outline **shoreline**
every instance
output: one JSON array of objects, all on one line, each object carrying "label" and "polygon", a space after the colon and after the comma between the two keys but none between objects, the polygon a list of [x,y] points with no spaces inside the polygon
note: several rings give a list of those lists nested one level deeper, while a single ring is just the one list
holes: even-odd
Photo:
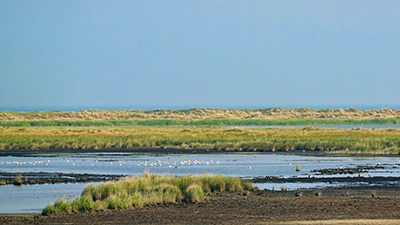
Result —
[{"label": "shoreline", "polygon": [[362,154],[348,153],[327,153],[327,152],[311,150],[307,151],[296,150],[284,151],[250,151],[230,150],[198,149],[189,149],[167,148],[158,147],[150,148],[141,148],[114,148],[92,149],[47,149],[29,150],[25,149],[11,150],[0,150],[0,157],[8,156],[23,157],[47,155],[72,154],[99,153],[97,154],[108,153],[138,154],[153,155],[182,154],[257,154],[262,154],[269,155],[267,154],[292,155],[312,156],[327,157],[399,157],[400,153],[396,154],[370,154],[366,153]]},{"label": "shoreline", "polygon": [[[315,190],[302,190],[302,196],[295,197],[296,191],[279,192],[269,191],[234,192],[212,193],[205,201],[194,203],[189,203],[146,205],[142,208],[123,210],[110,210],[96,211],[84,213],[56,214],[48,216],[44,216],[38,213],[0,214],[0,224],[107,224],[111,223],[124,224],[128,223],[141,224],[235,224],[301,224],[307,224],[311,223],[316,224],[361,224],[396,224],[399,220],[400,205],[398,201],[400,197],[400,187],[387,188],[370,187],[363,188],[322,189],[320,197],[315,195]],[[375,195],[371,196],[372,191]]]},{"label": "shoreline", "polygon": [[[5,182],[5,185],[32,185],[64,183],[82,183],[99,182],[116,181],[124,177],[129,177],[129,175],[119,174],[99,174],[77,173],[59,173],[37,172],[12,172],[14,173],[0,171],[1,180]],[[390,176],[385,177],[381,176],[371,177],[358,176],[336,177],[291,177],[285,178],[274,176],[267,176],[263,177],[257,177],[249,179],[245,179],[255,184],[274,183],[325,183],[347,183],[354,182],[373,183],[392,182],[399,181],[400,177]],[[16,176],[21,178],[18,183],[14,183]],[[385,185],[380,187],[386,187],[391,188],[392,186]]]}]

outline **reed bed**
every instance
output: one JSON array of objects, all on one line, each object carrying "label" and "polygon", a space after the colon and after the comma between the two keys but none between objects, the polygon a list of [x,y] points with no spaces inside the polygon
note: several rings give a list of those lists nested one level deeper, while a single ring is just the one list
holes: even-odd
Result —
[{"label": "reed bed", "polygon": [[340,129],[319,129],[308,127],[302,129],[288,128],[278,129],[199,127],[163,126],[139,126],[134,127],[48,127],[0,128],[0,150],[11,150],[26,149],[30,150],[49,149],[129,149],[133,151],[138,148],[154,148],[161,149],[166,148],[188,150],[211,150],[225,152],[235,151],[250,152],[264,152],[317,151],[327,153],[362,154],[399,154],[400,148],[400,129],[377,129],[373,130],[361,129],[346,130]]},{"label": "reed bed", "polygon": [[146,171],[141,177],[129,177],[118,180],[120,181],[107,182],[97,185],[90,185],[85,188],[80,197],[71,202],[64,199],[60,199],[44,208],[42,214],[47,215],[57,213],[90,212],[95,210],[140,208],[146,205],[177,203],[184,201],[187,202],[199,202],[204,200],[208,194],[212,192],[235,191],[249,191],[254,189],[253,185],[249,182],[237,177],[225,177],[221,175],[215,175],[205,174],[201,176],[189,175],[181,177],[177,177],[169,175],[154,175]]}]

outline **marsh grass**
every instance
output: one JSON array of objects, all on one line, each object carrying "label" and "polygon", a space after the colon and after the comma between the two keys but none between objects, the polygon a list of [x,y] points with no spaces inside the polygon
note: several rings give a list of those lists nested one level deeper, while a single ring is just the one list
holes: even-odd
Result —
[{"label": "marsh grass", "polygon": [[181,177],[176,177],[169,175],[154,175],[146,171],[141,177],[129,177],[116,181],[103,183],[99,185],[89,185],[83,190],[81,197],[71,202],[61,199],[43,209],[42,214],[47,215],[55,213],[90,212],[95,210],[118,209],[140,208],[146,205],[177,203],[182,201],[191,202],[199,202],[204,200],[209,192],[236,191],[247,191],[255,189],[251,183],[240,178],[217,176],[207,174],[200,176],[188,175]]},{"label": "marsh grass", "polygon": [[205,197],[205,194],[203,188],[198,184],[194,183],[194,184],[189,185],[185,191],[184,192],[184,200],[187,202],[198,202],[202,201]]},{"label": "marsh grass", "polygon": [[215,127],[175,127],[86,127],[27,127],[22,130],[18,128],[4,128],[0,130],[0,150],[10,150],[27,149],[31,150],[44,149],[133,149],[137,148],[174,149],[190,150],[194,149],[201,150],[255,152],[266,152],[313,151],[342,154],[398,154],[400,150],[400,130],[369,130],[315,129],[311,130],[295,129],[250,129],[239,128],[231,129]]},{"label": "marsh grass", "polygon": [[21,174],[17,174],[13,181],[13,184],[17,186],[19,186],[23,184],[22,174],[21,176]]}]

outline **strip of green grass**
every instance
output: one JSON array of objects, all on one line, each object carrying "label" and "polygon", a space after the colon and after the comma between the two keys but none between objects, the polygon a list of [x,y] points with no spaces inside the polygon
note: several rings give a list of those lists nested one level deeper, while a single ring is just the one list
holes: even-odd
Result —
[{"label": "strip of green grass", "polygon": [[0,150],[10,150],[27,149],[31,150],[44,149],[126,149],[149,148],[170,148],[186,150],[196,149],[201,150],[212,150],[225,152],[230,151],[240,151],[244,152],[251,151],[263,152],[300,151],[318,151],[326,153],[371,154],[400,154],[400,130],[396,129],[375,130],[357,129],[352,130],[332,129],[317,129],[310,127],[299,129],[288,128],[282,129],[256,129],[207,127],[139,126],[137,127],[89,127],[85,128],[79,127],[44,127],[0,128]]},{"label": "strip of green grass", "polygon": [[100,126],[271,126],[276,125],[280,126],[299,125],[350,125],[373,124],[400,124],[400,119],[394,118],[377,118],[373,119],[365,119],[361,120],[353,119],[276,119],[272,120],[258,119],[217,119],[195,120],[171,120],[165,119],[143,120],[98,120],[94,121],[86,120],[76,120],[72,121],[56,120],[21,121],[0,121],[0,126],[7,127],[24,127],[47,126],[72,126],[77,127]]},{"label": "strip of green grass", "polygon": [[42,210],[42,214],[47,215],[57,213],[90,212],[95,210],[114,209],[123,209],[140,208],[147,205],[162,203],[175,203],[183,201],[190,202],[198,202],[203,201],[208,193],[212,192],[235,191],[242,191],[253,190],[254,188],[250,182],[236,177],[225,177],[221,175],[211,175],[207,174],[200,176],[188,175],[181,177],[176,177],[169,175],[155,175],[145,172],[142,176],[125,178],[115,182],[107,182],[96,186],[90,185],[84,189],[80,198],[73,201],[68,201],[61,199],[57,200],[54,204],[50,204]]}]

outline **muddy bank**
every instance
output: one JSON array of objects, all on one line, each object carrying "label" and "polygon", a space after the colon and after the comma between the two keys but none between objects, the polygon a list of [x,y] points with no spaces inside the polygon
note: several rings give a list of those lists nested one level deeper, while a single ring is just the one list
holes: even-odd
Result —
[{"label": "muddy bank", "polygon": [[[355,167],[351,168],[341,168],[343,167],[338,168],[320,169],[316,170],[312,170],[311,172],[317,175],[326,175],[345,174],[358,174],[361,176],[362,173],[370,171],[370,170],[385,169],[385,166],[380,164],[376,164],[378,165],[359,165]],[[393,165],[385,165],[388,166],[392,166],[393,168]]]},{"label": "muddy bank", "polygon": [[0,150],[0,156],[32,157],[45,155],[48,156],[56,156],[66,154],[83,154],[87,153],[106,154],[112,153],[135,154],[157,155],[174,154],[270,154],[293,155],[316,156],[328,156],[326,157],[335,156],[383,156],[387,157],[396,156],[398,157],[400,155],[392,155],[388,154],[386,155],[370,154],[372,155],[364,154],[357,155],[347,154],[336,154],[332,153],[328,154],[326,152],[318,151],[304,151],[300,150],[282,151],[256,151],[258,150],[251,151],[229,150],[199,148],[195,149],[164,148],[160,147],[156,147],[152,148],[124,148],[90,149],[44,149],[30,150],[26,149],[12,150]]},{"label": "muddy bank", "polygon": [[400,177],[379,177],[381,176],[375,177],[331,177],[294,177],[286,178],[270,176],[265,176],[267,177],[257,177],[249,180],[255,183],[318,183],[332,183],[341,182],[345,183],[352,182],[357,183],[362,182],[374,184],[381,183],[389,182],[400,181]]},{"label": "muddy bank", "polygon": [[[6,184],[15,184],[16,178],[20,176],[20,181],[17,185],[33,184],[60,183],[92,182],[115,181],[123,177],[128,176],[123,174],[118,175],[100,174],[89,174],[85,173],[81,174],[73,173],[55,173],[39,172],[17,173],[0,172],[0,180],[6,181]],[[343,182],[344,183],[348,182],[359,183],[361,182],[375,184],[400,181],[400,177],[383,177],[379,176],[375,177],[360,177],[358,176],[350,177],[291,177],[287,178],[271,176],[266,176],[264,177],[258,177],[250,179],[249,180],[254,183],[339,183]]]},{"label": "muddy bank", "polygon": [[[324,190],[318,198],[312,190],[303,191],[301,197],[295,197],[295,192],[283,192],[261,191],[246,193],[236,192],[212,193],[206,201],[198,203],[163,204],[146,206],[140,209],[120,210],[110,210],[87,213],[63,214],[47,216],[42,216],[38,214],[28,215],[0,215],[0,224],[241,224],[274,224],[295,221],[334,220],[371,219],[398,219],[400,215],[400,188],[381,188],[376,189],[344,189]],[[375,198],[370,194],[375,190]]]},{"label": "muddy bank", "polygon": [[55,156],[63,154],[73,154],[96,153],[120,153],[143,154],[155,155],[158,154],[212,154],[235,153],[233,152],[228,152],[219,150],[203,149],[186,149],[164,148],[111,148],[107,149],[48,149],[28,150],[24,149],[16,150],[0,150],[0,156],[5,156],[28,157],[32,157],[46,155]]},{"label": "muddy bank", "polygon": [[5,181],[5,184],[24,185],[29,184],[31,185],[36,184],[40,184],[53,183],[51,184],[60,183],[65,183],[88,182],[98,182],[118,180],[118,179],[127,175],[109,175],[95,174],[91,174],[83,173],[85,174],[67,173],[55,173],[39,172],[17,173],[0,172],[0,180]]}]

